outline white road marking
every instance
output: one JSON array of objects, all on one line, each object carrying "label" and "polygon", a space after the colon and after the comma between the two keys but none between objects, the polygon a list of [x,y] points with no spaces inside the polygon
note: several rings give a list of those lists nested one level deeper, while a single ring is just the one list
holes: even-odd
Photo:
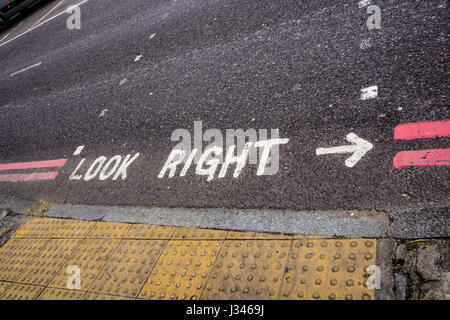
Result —
[{"label": "white road marking", "polygon": [[227,172],[228,166],[231,164],[236,163],[236,167],[232,177],[237,178],[240,174],[244,167],[245,167],[248,155],[249,152],[252,145],[252,142],[247,142],[244,149],[240,155],[236,156],[234,156],[236,146],[235,145],[231,145],[226,155],[226,158],[219,173],[219,178],[224,178]]},{"label": "white road marking", "polygon": [[[180,149],[173,149],[169,155],[166,162],[165,163],[158,176],[159,179],[163,178],[167,170],[171,170],[169,172],[169,176],[167,177],[171,178],[174,176],[177,169],[177,165],[181,163],[182,162],[185,155],[185,151]],[[184,168],[186,169],[183,169],[183,173],[185,176],[187,169],[188,168]],[[193,151],[194,157],[198,149],[193,149],[196,151],[194,153]],[[187,161],[190,165],[193,161]]]},{"label": "white road marking", "polygon": [[77,147],[77,148],[73,155],[75,156],[80,154],[84,148],[84,146],[81,146]]},{"label": "white road marking", "polygon": [[61,1],[49,11],[36,22],[32,25],[32,27],[39,23],[40,22],[52,12],[64,2],[64,0]]},{"label": "white road marking", "polygon": [[142,55],[138,55],[138,57],[137,55],[134,61],[134,62],[138,62],[140,60],[142,60],[140,59],[144,56]]},{"label": "white road marking", "polygon": [[[246,165],[250,150],[250,148],[262,148],[259,154],[260,160],[256,174],[257,176],[266,175],[273,175],[278,173],[278,146],[289,142],[289,139],[271,139],[267,140],[261,140],[254,143],[250,142],[246,143],[241,153],[236,156],[235,153],[236,145],[231,145],[226,153],[226,157],[218,174],[218,178],[224,178],[230,165],[236,165],[233,175],[234,178],[238,178]],[[217,146],[213,146],[206,149],[201,155],[195,167],[195,175],[207,176],[207,182],[212,181],[221,161],[217,158],[224,153],[224,148]],[[163,178],[168,170],[168,178],[174,177],[178,167],[185,159],[187,155],[185,150],[174,148],[167,159],[157,178],[159,179]],[[193,162],[193,160],[199,149],[195,148],[190,153],[180,174],[181,177],[185,176],[189,168]],[[270,161],[271,167],[267,166]]]},{"label": "white road marking", "polygon": [[355,133],[350,133],[346,136],[346,140],[354,144],[351,145],[344,146],[325,148],[320,148],[316,149],[316,155],[341,154],[350,153],[354,153],[345,161],[345,165],[350,168],[354,166],[365,154],[373,148],[373,145],[369,142],[363,139],[358,137]]},{"label": "white road marking", "polygon": [[140,153],[136,153],[132,158],[130,154],[126,155],[125,158],[119,155],[114,156],[108,161],[107,156],[102,156],[94,160],[87,170],[84,175],[82,174],[77,174],[80,170],[84,163],[86,159],[84,158],[80,161],[75,170],[74,170],[68,180],[80,180],[89,181],[93,179],[98,176],[98,180],[102,181],[106,180],[112,176],[112,180],[116,180],[120,177],[122,180],[126,180],[127,176],[128,168],[140,155]]},{"label": "white road marking", "polygon": [[0,39],[0,43],[1,42],[6,39],[9,35],[9,33],[7,34],[2,38]]},{"label": "white road marking", "polygon": [[41,62],[35,64],[20,70],[12,73],[11,72],[10,77],[11,77],[15,75],[19,74],[28,70],[36,67],[41,65],[43,63]]},{"label": "white road marking", "polygon": [[[206,160],[209,159],[213,155],[218,156],[222,154],[223,150],[222,148],[215,146],[214,146],[205,150],[205,151],[201,156],[194,172],[198,175],[203,175],[208,176],[207,180],[208,182],[213,180],[214,179],[214,175],[219,164],[219,159],[214,159]],[[209,165],[208,166],[208,168],[204,168],[203,164]]]},{"label": "white road marking", "polygon": [[371,4],[371,1],[369,0],[362,0],[358,2],[358,7],[361,8],[365,7]]},{"label": "white road marking", "polygon": [[194,158],[198,150],[194,148],[188,158],[185,165],[180,174],[182,177],[186,175],[188,169],[191,165]]},{"label": "white road marking", "polygon": [[[260,152],[260,162],[257,171],[257,176],[266,175],[272,175],[278,173],[278,148],[275,155],[270,156],[272,152],[272,148],[277,147],[282,144],[287,144],[289,141],[288,137],[283,139],[271,139],[259,141],[253,145],[257,148],[263,148]],[[269,160],[272,166],[268,168],[267,165]]]},{"label": "white road marking", "polygon": [[[106,180],[113,175],[116,171],[122,159],[123,158],[119,155],[115,155],[117,156],[112,157],[106,164],[101,171],[99,175],[99,180],[103,181]],[[114,162],[114,166],[110,169],[110,167],[113,162]]]},{"label": "white road marking", "polygon": [[[59,13],[56,15],[31,28],[24,32],[16,36],[9,40],[4,43],[0,44],[0,47],[5,45],[10,42],[22,36],[35,29],[61,15],[66,13],[66,11],[62,11],[64,12]],[[85,3],[90,0],[85,0],[81,2],[76,5],[79,6]]]},{"label": "white road marking", "polygon": [[378,87],[376,86],[372,86],[370,87],[369,87],[361,89],[361,100],[367,100],[376,98],[378,94]]},{"label": "white road marking", "polygon": [[372,40],[370,39],[363,39],[360,44],[360,49],[364,49],[363,50],[368,48],[372,46]]}]

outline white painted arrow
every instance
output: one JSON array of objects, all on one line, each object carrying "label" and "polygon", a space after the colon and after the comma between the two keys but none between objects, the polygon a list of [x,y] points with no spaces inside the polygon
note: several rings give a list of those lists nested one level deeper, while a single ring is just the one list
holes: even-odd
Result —
[{"label": "white painted arrow", "polygon": [[345,165],[350,168],[356,165],[359,160],[369,151],[373,148],[373,145],[369,142],[363,139],[358,137],[355,133],[350,133],[346,136],[346,140],[352,143],[352,145],[335,147],[325,148],[320,148],[316,149],[316,155],[337,154],[350,153],[354,153],[345,161]]}]

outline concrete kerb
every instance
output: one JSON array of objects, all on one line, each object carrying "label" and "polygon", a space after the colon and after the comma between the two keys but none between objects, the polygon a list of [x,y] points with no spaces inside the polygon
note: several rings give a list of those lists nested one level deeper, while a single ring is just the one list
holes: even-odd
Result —
[{"label": "concrete kerb", "polygon": [[[0,204],[0,208],[5,209],[9,209],[16,213],[23,214],[25,213],[36,205],[37,205],[37,202],[22,199],[11,196],[0,196]],[[4,197],[2,201],[1,197]]]},{"label": "concrete kerb", "polygon": [[[350,211],[310,211],[271,210],[265,209],[257,210],[247,209],[243,210],[235,209],[199,209],[177,208],[143,207],[111,206],[62,204],[56,204],[46,213],[47,217],[102,221],[136,223],[197,228],[263,232],[291,234],[310,236],[339,237],[355,237],[405,239],[436,238],[450,238],[450,211],[448,206],[439,206],[413,210],[393,211],[388,214],[383,213],[355,214]],[[11,196],[0,195],[0,208],[9,209],[16,213],[23,214],[35,206],[38,202],[21,199]]]},{"label": "concrete kerb", "polygon": [[83,205],[61,204],[56,204],[51,208],[47,214],[48,217],[59,218],[68,218],[84,220],[100,220],[105,217],[110,207],[102,206],[89,206]]},{"label": "concrete kerb", "polygon": [[291,211],[265,210],[247,210],[209,209],[207,214],[200,227],[207,228],[267,232],[322,236],[353,237],[382,237],[388,220],[382,217],[354,216],[350,213],[336,212],[313,212]]},{"label": "concrete kerb", "polygon": [[194,228],[195,227],[199,227],[201,222],[207,211],[203,209],[161,208],[153,207],[154,208],[136,207],[111,207],[106,216],[102,219],[103,221],[139,223],[155,225],[177,226]]},{"label": "concrete kerb", "polygon": [[306,235],[337,237],[383,237],[387,222],[384,217],[358,216],[353,217],[350,213],[322,212],[294,212],[279,210],[244,210],[222,209],[197,209],[145,207],[131,207],[117,206],[113,207],[103,206],[93,206],[57,204],[45,216],[59,218],[68,218],[114,222],[137,223],[195,228],[234,230]]}]

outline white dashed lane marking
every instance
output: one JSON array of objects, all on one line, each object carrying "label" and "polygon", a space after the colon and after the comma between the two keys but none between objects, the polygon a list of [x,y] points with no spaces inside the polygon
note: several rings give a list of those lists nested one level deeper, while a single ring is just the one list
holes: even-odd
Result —
[{"label": "white dashed lane marking", "polygon": [[370,0],[362,0],[358,2],[358,7],[361,8],[369,6],[371,4]]},{"label": "white dashed lane marking", "polygon": [[24,72],[33,68],[40,66],[42,63],[43,62],[38,62],[40,63],[37,63],[33,65],[27,67],[17,71],[10,74],[10,77],[12,77],[16,75]]},{"label": "white dashed lane marking", "polygon": [[84,149],[84,145],[82,146],[77,147],[77,148],[73,155],[79,155],[82,151]]},{"label": "white dashed lane marking", "polygon": [[365,88],[361,89],[361,100],[367,100],[376,98],[378,95],[378,87],[376,86],[372,86]]}]

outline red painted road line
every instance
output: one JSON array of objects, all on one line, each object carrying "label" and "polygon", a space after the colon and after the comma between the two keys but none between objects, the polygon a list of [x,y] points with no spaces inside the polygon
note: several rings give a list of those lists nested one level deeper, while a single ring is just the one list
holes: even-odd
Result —
[{"label": "red painted road line", "polygon": [[26,182],[37,181],[54,180],[58,174],[58,172],[56,171],[52,171],[48,172],[31,173],[27,174],[8,174],[0,175],[0,182],[17,182],[22,181]]},{"label": "red painted road line", "polygon": [[393,160],[393,164],[395,168],[405,167],[410,166],[429,166],[446,165],[450,165],[450,149],[434,149],[430,150],[404,151],[397,153]]},{"label": "red painted road line", "polygon": [[60,167],[64,166],[67,161],[67,159],[55,159],[57,160],[40,161],[28,162],[20,163],[0,164],[0,171],[7,170],[25,169],[38,168]]},{"label": "red painted road line", "polygon": [[443,120],[445,121],[429,122],[424,122],[404,124],[399,125],[394,128],[394,140],[399,140],[404,139],[408,140],[422,138],[426,138],[445,137],[450,136],[450,120]]}]

